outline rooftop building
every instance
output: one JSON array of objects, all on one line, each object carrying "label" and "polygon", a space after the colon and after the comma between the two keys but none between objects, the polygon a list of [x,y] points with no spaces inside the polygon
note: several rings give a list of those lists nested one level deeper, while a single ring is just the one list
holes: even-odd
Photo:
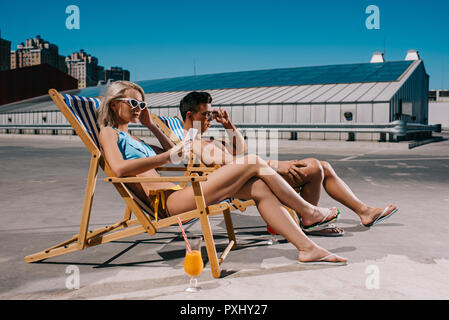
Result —
[{"label": "rooftop building", "polygon": [[110,67],[109,69],[105,70],[104,74],[105,76],[104,81],[106,82],[110,81],[112,82],[122,80],[129,81],[130,79],[130,72],[120,67]]},{"label": "rooftop building", "polygon": [[11,46],[11,42],[7,40],[1,38],[1,30],[0,32],[0,71],[9,70],[10,68],[10,56]]},{"label": "rooftop building", "polygon": [[44,64],[47,64],[56,68],[63,72],[66,72],[65,63],[63,63],[64,57],[59,55],[57,46],[46,41],[38,35],[36,38],[28,39],[17,46],[17,49],[10,52],[10,61],[11,69],[15,69]]},{"label": "rooftop building", "polygon": [[449,90],[430,90],[429,93],[429,101],[436,102],[449,102]]},{"label": "rooftop building", "polygon": [[78,79],[78,88],[84,88],[97,85],[99,81],[99,76],[101,76],[104,68],[98,65],[98,59],[85,52],[82,48],[79,52],[72,53],[72,55],[65,58],[66,67],[69,75],[77,79]]},{"label": "rooftop building", "polygon": [[[276,123],[387,123],[397,120],[426,124],[429,118],[428,95],[429,77],[417,51],[413,50],[406,54],[407,59],[396,61],[383,61],[379,61],[377,52],[371,62],[335,65],[273,69],[211,74],[142,81],[137,82],[145,91],[147,100],[151,107],[151,112],[163,116],[179,115],[179,102],[190,91],[207,91],[212,95],[214,107],[221,107],[229,111],[233,123],[259,123],[263,124]],[[347,133],[300,133],[299,138],[306,139],[348,139]],[[82,90],[77,94],[85,96],[99,96],[104,88],[96,87]],[[358,140],[379,140],[379,134],[361,133],[356,135]],[[48,108],[57,109],[49,103]]]}]

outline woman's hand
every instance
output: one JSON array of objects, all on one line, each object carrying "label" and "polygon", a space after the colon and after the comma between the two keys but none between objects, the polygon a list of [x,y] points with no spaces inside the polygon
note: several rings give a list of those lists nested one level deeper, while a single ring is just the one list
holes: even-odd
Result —
[{"label": "woman's hand", "polygon": [[168,151],[167,152],[169,155],[169,159],[171,163],[177,164],[181,162],[186,163],[188,163],[190,159],[190,155],[192,150],[193,141],[189,139],[190,140],[185,140]]},{"label": "woman's hand", "polygon": [[153,123],[152,121],[149,113],[149,109],[147,108],[146,108],[140,112],[142,113],[140,114],[139,119],[142,125],[148,128],[149,128],[155,125]]}]

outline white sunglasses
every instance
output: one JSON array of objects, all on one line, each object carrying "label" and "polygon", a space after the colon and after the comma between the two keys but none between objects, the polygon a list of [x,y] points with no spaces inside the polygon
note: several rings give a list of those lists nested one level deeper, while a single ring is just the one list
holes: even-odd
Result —
[{"label": "white sunglasses", "polygon": [[141,110],[145,110],[144,109],[149,107],[148,103],[144,101],[140,102],[135,99],[131,98],[120,98],[116,100],[123,101],[127,101],[133,110],[134,108],[140,107]]}]

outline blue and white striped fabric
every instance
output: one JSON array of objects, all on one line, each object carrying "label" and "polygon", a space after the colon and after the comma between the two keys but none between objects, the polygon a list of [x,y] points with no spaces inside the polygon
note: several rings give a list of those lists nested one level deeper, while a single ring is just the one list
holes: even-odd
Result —
[{"label": "blue and white striped fabric", "polygon": [[[99,135],[100,129],[97,123],[96,111],[100,105],[100,99],[96,98],[89,98],[80,96],[72,95],[61,93],[70,109],[83,128],[89,135],[97,146],[100,149],[99,139]],[[134,199],[139,206],[145,213],[154,218],[153,211],[142,201],[133,193],[131,189],[127,189],[132,195]],[[198,217],[189,222],[184,224],[192,223],[198,220]]]},{"label": "blue and white striped fabric", "polygon": [[92,139],[99,149],[100,146],[98,137],[100,131],[99,127],[97,123],[96,111],[100,104],[100,99],[96,98],[90,98],[79,96],[74,95],[70,95],[62,93],[65,99],[66,104],[68,105],[71,111]]},{"label": "blue and white striped fabric", "polygon": [[172,117],[158,116],[160,120],[164,122],[175,135],[178,139],[182,141],[184,136],[184,128],[182,123],[180,119],[178,118]]}]

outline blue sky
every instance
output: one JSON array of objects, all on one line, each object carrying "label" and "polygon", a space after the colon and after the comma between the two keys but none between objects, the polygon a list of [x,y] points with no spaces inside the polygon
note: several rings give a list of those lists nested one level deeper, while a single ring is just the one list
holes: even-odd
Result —
[{"label": "blue sky", "polygon": [[[338,1],[262,0],[219,1],[209,0],[172,1],[131,0],[125,1],[44,0],[40,1],[0,1],[0,25],[2,37],[11,41],[14,49],[19,43],[39,34],[46,40],[58,45],[60,54],[66,55],[82,49],[97,57],[101,65],[108,67],[118,65],[131,71],[131,80],[136,81],[188,75],[193,75],[193,60],[198,74],[345,63],[368,62],[374,51],[382,51],[386,43],[386,60],[403,60],[408,49],[419,50],[431,79],[430,84],[432,89],[449,88],[449,18],[449,0],[414,1],[410,0],[368,1],[342,0]],[[364,26],[368,15],[364,12],[368,5],[377,5],[380,10],[380,30],[369,30]],[[67,15],[65,11],[68,5],[77,5],[80,9],[80,30],[68,30],[65,25]]]}]

